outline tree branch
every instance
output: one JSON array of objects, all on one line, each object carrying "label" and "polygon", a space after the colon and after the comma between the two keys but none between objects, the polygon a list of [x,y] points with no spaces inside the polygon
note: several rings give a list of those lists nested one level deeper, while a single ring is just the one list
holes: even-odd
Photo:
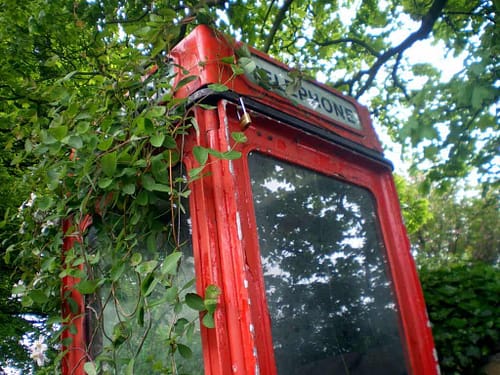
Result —
[{"label": "tree branch", "polygon": [[360,46],[367,50],[370,54],[376,57],[380,57],[380,53],[377,51],[367,43],[361,39],[355,38],[349,37],[351,38],[343,38],[331,40],[327,40],[322,42],[314,40],[311,41],[321,47],[329,46],[331,45],[345,43],[352,43]]},{"label": "tree branch", "polygon": [[263,39],[264,30],[264,27],[267,22],[268,19],[272,8],[273,7],[276,0],[272,0],[266,12],[266,14],[262,23],[260,31],[260,35],[262,36]]},{"label": "tree branch", "polygon": [[397,71],[402,57],[402,52],[397,55],[396,61],[393,67],[391,75],[395,87],[400,89],[401,91],[404,95],[406,99],[407,100],[411,99],[410,98],[405,86],[401,83],[397,75]]},{"label": "tree branch", "polygon": [[420,26],[417,31],[412,33],[396,47],[391,48],[378,57],[376,61],[368,71],[360,71],[355,77],[355,82],[361,79],[363,75],[367,74],[368,78],[356,94],[355,98],[359,98],[362,94],[366,92],[373,82],[380,68],[390,59],[394,56],[402,53],[416,42],[427,38],[437,20],[441,15],[444,8],[448,0],[435,0],[428,12],[423,18]]},{"label": "tree branch", "polygon": [[286,0],[281,8],[280,8],[273,25],[271,30],[265,41],[263,49],[263,52],[268,53],[269,50],[275,36],[284,19],[285,19],[286,13],[290,7],[293,1],[294,0]]}]

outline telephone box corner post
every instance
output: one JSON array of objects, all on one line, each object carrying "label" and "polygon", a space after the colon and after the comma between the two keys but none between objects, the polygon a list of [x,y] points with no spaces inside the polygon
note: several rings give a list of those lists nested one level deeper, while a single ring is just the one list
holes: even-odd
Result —
[{"label": "telephone box corner post", "polygon": [[[85,336],[85,305],[84,296],[76,289],[76,285],[80,282],[79,278],[69,275],[62,277],[61,292],[62,305],[61,309],[64,328],[61,335],[62,347],[62,351],[65,353],[61,363],[61,370],[63,375],[85,375],[84,366],[87,358]],[[90,215],[85,215],[77,226],[77,231],[75,227],[74,217],[69,217],[64,220],[62,224],[64,235],[62,250],[62,262],[65,266],[65,254],[74,247],[75,243],[82,242],[82,235],[85,231],[92,223],[92,219]],[[83,271],[83,263],[77,266],[77,268]]]}]

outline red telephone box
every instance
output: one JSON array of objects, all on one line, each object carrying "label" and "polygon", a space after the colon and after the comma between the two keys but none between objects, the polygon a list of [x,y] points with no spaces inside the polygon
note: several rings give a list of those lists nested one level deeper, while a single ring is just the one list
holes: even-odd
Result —
[{"label": "red telephone box", "polygon": [[[221,290],[213,329],[201,328],[204,374],[371,374],[437,374],[439,370],[429,323],[422,294],[401,215],[389,161],[385,159],[371,124],[368,111],[351,98],[316,82],[297,79],[288,67],[253,49],[244,59],[248,73],[235,75],[228,58],[238,61],[236,50],[240,47],[206,26],[199,26],[171,52],[177,82],[190,75],[196,78],[176,91],[178,97],[189,98],[198,127],[189,134],[183,147],[185,165],[189,169],[199,166],[192,152],[196,145],[225,152],[235,147],[243,156],[235,160],[212,159],[205,167],[206,176],[193,182],[189,201],[194,265],[198,291],[213,283]],[[84,347],[85,336],[77,334],[67,357],[65,373],[83,373],[81,356],[70,354]],[[247,142],[235,146],[231,132],[245,132]],[[297,90],[287,93],[285,87],[293,81]],[[193,105],[200,102],[211,103],[210,107]]]}]

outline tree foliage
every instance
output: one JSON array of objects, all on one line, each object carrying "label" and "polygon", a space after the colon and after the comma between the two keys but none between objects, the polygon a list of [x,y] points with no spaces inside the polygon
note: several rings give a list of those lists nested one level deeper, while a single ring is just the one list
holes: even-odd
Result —
[{"label": "tree foliage", "polygon": [[492,264],[498,264],[500,260],[500,237],[497,229],[500,224],[500,200],[498,188],[491,188],[471,196],[464,196],[462,190],[457,187],[451,187],[445,190],[435,188],[428,192],[423,192],[422,183],[407,181],[400,177],[396,178],[398,190],[402,205],[403,214],[408,231],[412,248],[416,255],[417,263],[421,265],[438,264],[447,265],[455,262],[459,259],[480,261]]},{"label": "tree foliage", "polygon": [[[498,98],[498,35],[497,20],[498,2],[481,0],[387,1],[381,5],[373,1],[317,1],[294,0],[255,2],[244,0],[169,1],[111,0],[32,0],[19,2],[5,1],[0,10],[0,151],[2,250],[7,270],[15,271],[13,277],[2,278],[2,291],[22,279],[25,285],[18,290],[24,310],[46,313],[51,327],[59,327],[60,276],[83,276],[79,289],[89,297],[97,291],[112,290],[121,276],[141,285],[132,319],[144,326],[151,300],[162,288],[175,312],[185,305],[202,311],[209,326],[217,292],[211,291],[201,299],[175,282],[171,263],[182,246],[175,220],[152,214],[160,209],[173,219],[182,211],[182,199],[188,195],[187,180],[201,177],[201,168],[189,177],[175,171],[181,163],[177,141],[191,123],[181,101],[173,99],[166,53],[197,23],[208,23],[295,66],[300,74],[322,78],[335,87],[368,103],[375,117],[396,140],[417,150],[416,165],[424,160],[434,163],[427,178],[440,181],[465,176],[475,166],[485,181],[494,185],[498,177],[495,163],[499,138],[498,120],[492,110]],[[440,73],[428,64],[413,64],[404,53],[426,37],[439,44],[451,55],[467,52],[465,68],[448,82],[440,82]],[[70,233],[77,233],[87,214],[94,218],[93,233],[108,251],[96,252],[88,233],[61,265],[62,219],[71,217]],[[192,320],[176,316],[168,333],[171,358],[178,354],[189,357],[187,342]],[[96,365],[105,368],[139,367],[132,352],[124,363],[108,357]],[[119,324],[108,336],[113,350],[119,348],[129,329]],[[395,34],[410,17],[418,24],[415,30],[396,42]],[[161,256],[139,255],[136,249],[152,247],[156,240],[165,247]],[[408,119],[399,119],[394,112],[398,105],[412,110]],[[197,158],[203,165],[207,160],[209,151],[200,149]],[[231,158],[236,154],[211,151],[212,156]],[[410,83],[416,77],[425,81],[421,88]],[[30,206],[22,205],[33,192],[35,198]],[[7,303],[2,304],[2,313],[12,316]],[[172,363],[155,363],[163,371]],[[9,352],[18,351],[12,339]],[[157,67],[157,74],[149,75],[152,65]],[[21,365],[26,357],[13,359]]]},{"label": "tree foliage", "polygon": [[491,355],[498,351],[499,330],[497,298],[500,285],[499,273],[500,251],[500,238],[498,234],[498,228],[500,224],[500,212],[498,190],[489,190],[471,197],[463,196],[461,191],[454,187],[443,191],[435,189],[424,195],[417,182],[413,183],[398,178],[397,183],[402,203],[403,213],[419,269],[420,276],[442,372],[446,374],[477,374]]},{"label": "tree foliage", "polygon": [[440,366],[443,374],[478,374],[489,355],[497,353],[500,336],[500,310],[497,297],[500,292],[500,274],[497,267],[480,262],[455,262],[457,263],[431,267],[425,266],[420,271],[420,277],[422,284],[430,318],[433,325],[433,334],[440,361]]}]

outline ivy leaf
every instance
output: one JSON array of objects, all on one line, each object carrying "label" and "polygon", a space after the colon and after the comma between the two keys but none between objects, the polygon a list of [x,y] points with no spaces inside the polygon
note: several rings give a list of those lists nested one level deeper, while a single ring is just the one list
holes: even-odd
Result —
[{"label": "ivy leaf", "polygon": [[114,152],[108,153],[102,156],[101,161],[102,168],[104,173],[109,177],[111,177],[115,174],[117,166],[117,153],[115,150]]},{"label": "ivy leaf", "polygon": [[177,90],[190,83],[198,79],[198,76],[194,75],[190,75],[192,76],[187,76],[182,79],[177,83],[176,88]]},{"label": "ivy leaf", "polygon": [[80,293],[85,294],[90,294],[94,293],[97,289],[99,285],[99,280],[81,280],[76,286],[76,288]]},{"label": "ivy leaf", "polygon": [[103,178],[99,179],[97,183],[99,188],[104,189],[105,189],[110,186],[113,182],[114,181],[112,178],[106,177],[107,178]]},{"label": "ivy leaf", "polygon": [[103,139],[98,143],[97,148],[101,151],[106,151],[110,148],[113,143],[114,139],[112,137],[108,137]]},{"label": "ivy leaf", "polygon": [[188,346],[179,343],[177,344],[177,348],[179,351],[180,355],[184,358],[189,359],[193,356],[193,352],[192,351]]},{"label": "ivy leaf", "polygon": [[152,135],[150,138],[150,142],[152,146],[157,147],[157,148],[162,146],[165,139],[165,135],[161,133],[159,133]]},{"label": "ivy leaf", "polygon": [[38,208],[42,211],[46,211],[53,206],[53,201],[51,197],[49,196],[43,196],[39,198],[38,197],[37,202]]},{"label": "ivy leaf", "polygon": [[94,362],[86,362],[84,365],[84,370],[87,375],[97,375],[97,370]]},{"label": "ivy leaf", "polygon": [[200,166],[202,167],[193,168],[189,170],[188,174],[191,179],[194,179],[199,177],[201,173],[205,166]]},{"label": "ivy leaf", "polygon": [[48,301],[48,297],[45,293],[44,291],[37,289],[33,290],[32,289],[29,293],[29,298],[34,302],[38,304],[43,304],[47,302]]},{"label": "ivy leaf", "polygon": [[68,132],[68,127],[63,125],[62,126],[58,126],[50,128],[49,128],[48,132],[56,139],[59,141],[60,141],[64,138],[65,138]]},{"label": "ivy leaf", "polygon": [[209,285],[205,290],[205,295],[204,304],[206,308],[206,310],[210,313],[214,313],[215,310],[217,306],[217,299],[221,292],[219,288],[215,285]]},{"label": "ivy leaf", "polygon": [[215,84],[209,84],[207,87],[211,90],[215,92],[223,92],[228,91],[228,87],[226,85],[217,83],[213,83]]},{"label": "ivy leaf", "polygon": [[241,152],[235,150],[231,150],[221,154],[221,158],[227,160],[235,160],[241,158]]},{"label": "ivy leaf", "polygon": [[122,188],[122,192],[125,194],[129,195],[133,195],[135,192],[135,184],[125,184]]},{"label": "ivy leaf", "polygon": [[210,313],[206,313],[203,317],[202,320],[202,324],[207,328],[215,328],[214,316]]},{"label": "ivy leaf", "polygon": [[212,285],[208,285],[205,290],[205,298],[213,299],[217,299],[221,292],[220,288],[218,286],[211,284]]},{"label": "ivy leaf", "polygon": [[110,277],[112,281],[117,281],[121,276],[125,270],[125,263],[126,262],[120,261],[112,265],[112,267],[110,273]]},{"label": "ivy leaf", "polygon": [[232,132],[231,135],[232,139],[236,142],[239,143],[243,143],[247,142],[247,138],[245,134],[242,132]]},{"label": "ivy leaf", "polygon": [[195,293],[187,293],[185,299],[187,305],[191,308],[198,311],[204,311],[206,310],[203,299],[197,294]]},{"label": "ivy leaf", "polygon": [[193,146],[193,154],[196,160],[201,166],[205,165],[208,159],[209,151],[209,150],[203,147],[199,146],[195,146],[194,148]]},{"label": "ivy leaf", "polygon": [[140,264],[135,268],[138,273],[142,275],[144,275],[150,273],[157,267],[158,263],[158,261],[154,260],[150,260],[152,261],[147,261]]},{"label": "ivy leaf", "polygon": [[166,111],[166,107],[164,106],[153,106],[147,111],[146,116],[149,118],[158,118],[164,116]]},{"label": "ivy leaf", "polygon": [[83,144],[82,138],[79,136],[73,135],[66,139],[66,143],[71,147],[77,149],[78,149],[82,148]]},{"label": "ivy leaf", "polygon": [[149,191],[153,191],[155,187],[156,183],[154,179],[151,175],[147,174],[146,174],[141,177],[142,185],[144,188],[145,189]]},{"label": "ivy leaf", "polygon": [[161,270],[162,274],[175,275],[177,274],[178,263],[182,256],[182,252],[178,251],[177,251],[167,256],[163,262]]},{"label": "ivy leaf", "polygon": [[240,57],[238,61],[239,66],[242,67],[246,74],[250,74],[254,72],[257,67],[255,62],[254,60],[248,57]]}]

